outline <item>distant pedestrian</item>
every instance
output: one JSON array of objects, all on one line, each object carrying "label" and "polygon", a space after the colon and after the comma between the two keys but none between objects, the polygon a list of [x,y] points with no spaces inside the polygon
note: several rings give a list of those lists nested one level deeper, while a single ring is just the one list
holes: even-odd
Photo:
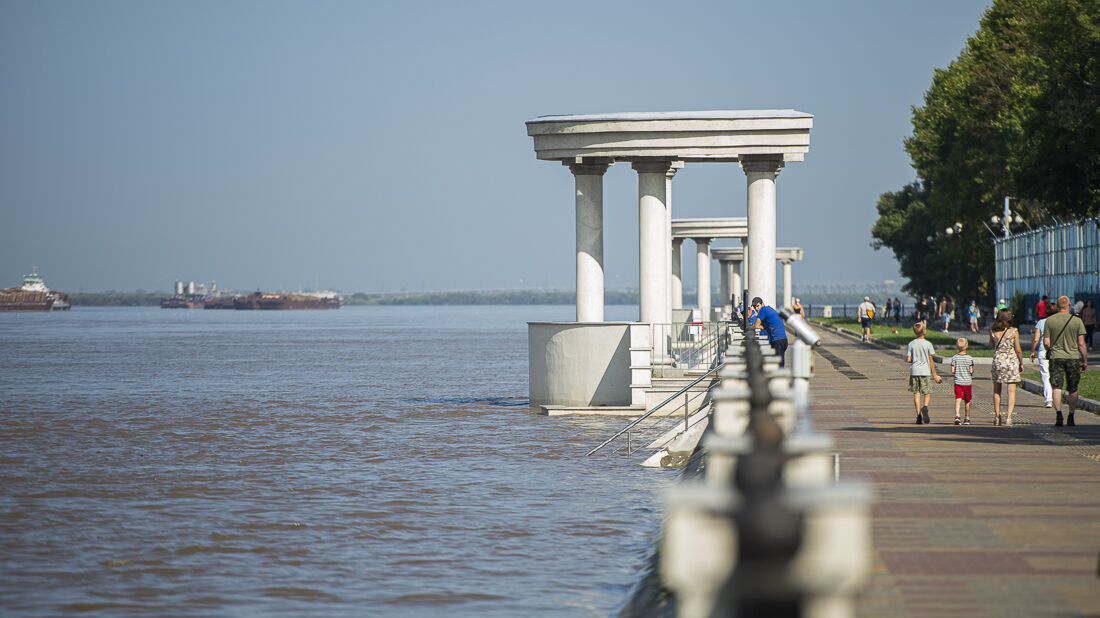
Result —
[{"label": "distant pedestrian", "polygon": [[1069,405],[1069,409],[1066,424],[1070,426],[1075,425],[1074,416],[1078,398],[1078,389],[1081,373],[1087,370],[1087,349],[1085,343],[1085,328],[1081,319],[1070,314],[1070,299],[1065,296],[1059,296],[1057,303],[1057,313],[1046,320],[1043,332],[1044,344],[1050,351],[1050,377],[1053,394],[1053,403],[1056,414],[1055,426],[1063,426],[1062,406],[1064,389]]},{"label": "distant pedestrian", "polygon": [[[910,374],[908,391],[913,393],[913,400],[916,413],[916,424],[930,424],[930,417],[928,407],[931,401],[931,379],[938,383],[942,383],[942,378],[937,374],[933,357],[935,351],[933,345],[925,339],[926,328],[923,322],[918,321],[912,326],[916,338],[910,341],[907,346],[907,361],[910,365]],[[923,407],[920,403],[923,394]]]},{"label": "distant pedestrian", "polygon": [[978,320],[980,316],[980,313],[976,305],[976,301],[972,300],[967,310],[967,315],[970,327],[971,333],[978,333],[980,329],[979,330]]},{"label": "distant pedestrian", "polygon": [[869,297],[865,296],[862,303],[857,306],[857,315],[861,328],[861,341],[865,342],[870,340],[872,321],[875,315],[875,307],[870,301]]},{"label": "distant pedestrian", "polygon": [[779,368],[785,367],[785,352],[788,346],[788,342],[782,317],[772,308],[765,305],[761,297],[755,297],[752,301],[752,305],[756,312],[755,328],[764,330],[767,334],[769,344],[779,356],[780,360]]},{"label": "distant pedestrian", "polygon": [[1000,298],[998,302],[994,309],[995,313],[995,316],[998,315],[1001,310],[1009,308],[1004,298]]},{"label": "distant pedestrian", "polygon": [[[1043,317],[1036,322],[1029,358],[1033,361],[1038,360],[1045,408],[1051,408],[1053,404],[1050,376],[1049,362],[1047,358],[1046,349],[1042,339],[1042,335],[1047,317]],[[1052,303],[1048,303],[1048,307],[1042,312],[1047,315],[1052,315],[1056,310]]]},{"label": "distant pedestrian", "polygon": [[928,298],[921,296],[916,305],[916,320],[925,324],[925,328],[927,328],[928,313],[931,308]]},{"label": "distant pedestrian", "polygon": [[1037,315],[1038,313],[1038,319],[1043,319],[1049,316],[1048,310],[1048,306],[1051,304],[1048,295],[1043,295],[1036,305]]},{"label": "distant pedestrian", "polygon": [[[972,396],[972,381],[974,361],[967,353],[969,341],[965,338],[958,338],[956,342],[957,354],[950,359],[950,365],[954,380],[955,406],[955,413],[954,424],[960,425],[960,406],[965,408],[965,417],[961,422],[961,424],[970,425],[970,411]],[[965,406],[960,405],[965,402]]]},{"label": "distant pedestrian", "polygon": [[[994,425],[1002,425],[1011,426],[1016,394],[1016,385],[1021,382],[1020,374],[1023,366],[1018,330],[1012,326],[1013,316],[1012,312],[1006,308],[999,311],[991,330],[989,342],[994,351],[994,357],[992,371],[994,408],[995,414]],[[1007,385],[1007,413],[1002,420],[1000,411],[1003,385]]]},{"label": "distant pedestrian", "polygon": [[794,298],[793,303],[792,310],[794,314],[798,315],[801,317],[806,317],[803,314],[803,307],[798,298]]},{"label": "distant pedestrian", "polygon": [[1093,339],[1097,322],[1097,316],[1093,301],[1090,299],[1085,302],[1081,317],[1086,330],[1086,346],[1088,351],[1093,351]]},{"label": "distant pedestrian", "polygon": [[949,326],[954,310],[954,299],[950,296],[945,296],[942,307],[941,319],[943,323],[943,333],[949,333]]},{"label": "distant pedestrian", "polygon": [[893,311],[895,326],[900,326],[901,315],[902,309],[900,301],[896,296],[893,301]]}]

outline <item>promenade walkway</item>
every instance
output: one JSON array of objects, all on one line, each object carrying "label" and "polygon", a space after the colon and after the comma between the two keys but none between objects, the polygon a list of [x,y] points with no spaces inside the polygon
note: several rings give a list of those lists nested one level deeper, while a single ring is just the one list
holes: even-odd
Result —
[{"label": "promenade walkway", "polygon": [[1097,576],[1100,541],[1100,419],[1085,410],[1077,412],[1077,427],[1053,428],[1053,411],[1043,408],[1040,396],[1019,390],[1013,428],[992,426],[992,389],[988,364],[976,367],[972,426],[953,426],[954,402],[949,368],[942,384],[934,386],[930,425],[916,425],[904,354],[824,332],[811,387],[816,428],[836,438],[841,477],[861,477],[873,484],[875,495],[873,514],[874,561],[869,586],[858,602],[860,616],[1063,616],[1100,615],[1100,580]]}]

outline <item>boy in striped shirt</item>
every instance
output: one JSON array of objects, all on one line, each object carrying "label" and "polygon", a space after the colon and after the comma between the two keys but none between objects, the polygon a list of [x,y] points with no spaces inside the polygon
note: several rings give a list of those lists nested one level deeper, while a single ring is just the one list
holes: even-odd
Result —
[{"label": "boy in striped shirt", "polygon": [[972,379],[974,362],[972,357],[967,354],[968,342],[967,338],[959,338],[956,342],[957,354],[950,359],[951,370],[954,378],[955,404],[955,413],[954,425],[960,425],[960,408],[965,401],[965,419],[961,421],[961,424],[970,425],[970,407],[972,396]]}]

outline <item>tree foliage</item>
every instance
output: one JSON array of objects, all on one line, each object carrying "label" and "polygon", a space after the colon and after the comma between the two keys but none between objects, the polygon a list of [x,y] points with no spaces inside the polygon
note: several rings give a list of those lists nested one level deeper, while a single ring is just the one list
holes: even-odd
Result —
[{"label": "tree foliage", "polygon": [[[1004,196],[1012,196],[1012,210],[1032,227],[1062,220],[1100,214],[1100,0],[995,0],[959,57],[945,69],[936,69],[922,106],[913,109],[913,133],[904,143],[920,181],[895,192],[884,193],[878,202],[879,219],[872,231],[874,248],[892,248],[909,283],[906,290],[914,294],[958,291],[990,298],[993,284],[993,252],[986,224],[1002,212]],[[962,233],[946,233],[947,228],[960,229]]]}]

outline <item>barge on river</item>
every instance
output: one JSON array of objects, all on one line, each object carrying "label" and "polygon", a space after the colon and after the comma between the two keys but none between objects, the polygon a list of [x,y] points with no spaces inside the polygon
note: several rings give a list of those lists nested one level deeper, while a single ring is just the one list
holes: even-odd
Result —
[{"label": "barge on river", "polygon": [[24,276],[22,286],[0,289],[0,311],[34,311],[43,312],[55,310],[69,310],[72,306],[68,295],[51,290],[46,286],[41,276],[32,267],[32,273]]}]

